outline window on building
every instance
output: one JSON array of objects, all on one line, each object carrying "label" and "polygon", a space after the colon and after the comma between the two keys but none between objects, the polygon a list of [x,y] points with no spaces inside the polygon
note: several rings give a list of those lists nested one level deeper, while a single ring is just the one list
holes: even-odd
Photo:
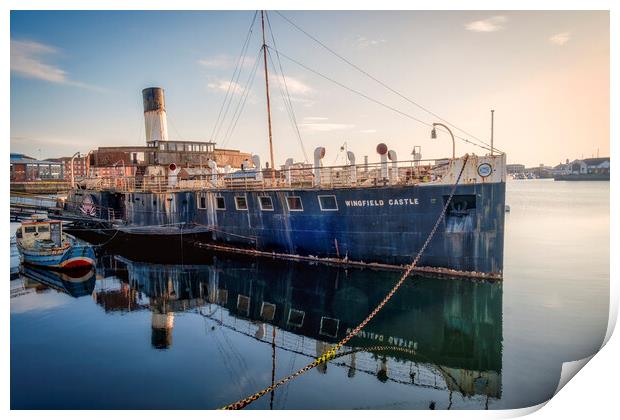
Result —
[{"label": "window on building", "polygon": [[287,203],[289,211],[303,211],[303,207],[301,199],[299,196],[291,196],[287,197]]},{"label": "window on building", "polygon": [[40,225],[39,227],[38,225],[37,231],[40,233],[45,233],[49,232],[49,226],[45,225]]},{"label": "window on building", "polygon": [[319,195],[318,198],[319,204],[322,211],[337,211],[338,209],[337,201],[335,196],[333,195]]},{"label": "window on building", "polygon": [[35,233],[36,231],[36,226],[27,226],[25,227],[24,228],[24,232],[27,233]]},{"label": "window on building", "polygon": [[273,211],[274,209],[272,198],[268,196],[260,196],[259,199],[260,207],[262,211]]},{"label": "window on building", "polygon": [[245,196],[237,196],[235,197],[235,201],[236,209],[239,210],[248,210],[247,201]]},{"label": "window on building", "polygon": [[226,209],[224,197],[220,196],[218,197],[216,197],[216,209],[219,210],[224,210]]}]

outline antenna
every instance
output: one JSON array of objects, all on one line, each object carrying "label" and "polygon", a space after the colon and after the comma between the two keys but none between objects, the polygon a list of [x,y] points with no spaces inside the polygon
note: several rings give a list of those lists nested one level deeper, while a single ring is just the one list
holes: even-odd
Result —
[{"label": "antenna", "polygon": [[270,107],[269,84],[268,74],[267,57],[267,47],[265,39],[264,11],[261,10],[261,17],[262,35],[263,45],[262,45],[264,60],[264,71],[265,75],[266,95],[268,125],[269,139],[270,159],[272,176],[272,180],[275,181],[275,169],[273,149],[272,136],[272,129]]}]

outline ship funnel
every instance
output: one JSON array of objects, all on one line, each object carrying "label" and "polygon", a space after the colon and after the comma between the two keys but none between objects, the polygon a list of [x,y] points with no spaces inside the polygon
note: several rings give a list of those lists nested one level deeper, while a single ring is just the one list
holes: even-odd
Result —
[{"label": "ship funnel", "polygon": [[285,172],[286,184],[290,186],[291,184],[291,166],[293,165],[294,161],[292,158],[288,158],[285,162]]},{"label": "ship funnel", "polygon": [[142,90],[144,112],[146,141],[148,142],[159,141],[168,141],[167,123],[164,96],[164,89],[157,87],[150,87]]},{"label": "ship funnel", "polygon": [[393,150],[389,150],[388,153],[388,157],[391,162],[392,160],[391,174],[390,178],[392,182],[397,182],[398,180],[398,172],[397,161],[398,161],[396,152]]},{"label": "ship funnel", "polygon": [[314,152],[314,185],[320,185],[321,181],[321,160],[325,155],[325,148],[323,147],[317,147]]},{"label": "ship funnel", "polygon": [[386,144],[382,143],[381,143],[377,145],[376,150],[379,155],[380,155],[381,163],[381,178],[383,179],[387,179],[388,177],[388,169],[387,162],[388,148]]},{"label": "ship funnel", "polygon": [[353,152],[349,151],[347,151],[347,158],[349,162],[350,166],[350,180],[353,185],[357,182],[357,172],[355,156]]},{"label": "ship funnel", "polygon": [[257,171],[256,179],[258,180],[262,180],[263,178],[262,170],[261,165],[260,157],[257,155],[253,155],[252,157],[252,161]]}]

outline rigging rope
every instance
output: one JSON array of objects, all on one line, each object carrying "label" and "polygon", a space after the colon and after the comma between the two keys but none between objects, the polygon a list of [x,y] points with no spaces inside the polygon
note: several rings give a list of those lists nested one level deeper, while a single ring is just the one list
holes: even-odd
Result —
[{"label": "rigging rope", "polygon": [[276,75],[276,79],[278,82],[279,91],[285,106],[286,111],[292,126],[296,134],[301,147],[302,152],[306,163],[308,162],[308,158],[300,133],[293,109],[292,110],[292,105],[290,102],[290,95],[288,98],[288,102],[285,96],[285,89],[288,96],[288,92],[285,86],[284,90],[281,82],[270,51],[268,49],[268,57],[274,71]]},{"label": "rigging rope", "polygon": [[[311,72],[337,85],[370,101],[390,110],[415,121],[428,127],[433,127],[433,125],[416,117],[369,96],[362,92],[352,88],[329,77],[288,56],[284,53],[280,51],[279,54],[290,61]],[[453,136],[465,142],[490,151],[491,150],[490,146],[482,145],[457,135]],[[495,152],[500,150],[493,148]]]},{"label": "rigging rope", "polygon": [[[301,135],[294,111],[291,98],[289,92],[284,72],[279,55],[277,51],[277,46],[271,25],[268,13],[266,11],[265,14],[274,48],[276,52],[276,56],[284,85],[286,94],[288,99],[288,106],[290,109],[290,115],[304,156],[305,162],[309,161]],[[268,49],[270,59],[271,61],[271,54]],[[273,67],[277,74],[275,67],[272,62]]]},{"label": "rigging rope", "polygon": [[[216,123],[213,128],[211,136],[211,141],[215,141],[216,137],[218,136],[231,104],[233,96],[231,90],[233,85],[236,86],[241,73],[241,70],[245,61],[247,49],[248,49],[250,39],[252,34],[258,11],[255,12],[243,45],[232,76],[228,86],[224,100],[220,108],[216,121]],[[222,117],[222,113],[225,106],[226,109]]]},{"label": "rigging rope", "polygon": [[296,372],[281,379],[274,384],[252,395],[223,407],[223,409],[242,409],[276,388],[322,364],[338,356],[336,352],[361,331],[389,301],[409,276],[433,238],[436,231],[443,220],[454,195],[458,184],[461,178],[469,157],[469,155],[465,155],[462,166],[456,180],[437,220],[427,238],[414,259],[407,267],[405,271],[390,291],[369,315],[356,327],[338,343],[312,362],[300,369]]},{"label": "rigging rope", "polygon": [[[490,147],[490,144],[471,134],[452,123],[451,123],[437,114],[406,96],[372,75],[333,50],[315,37],[300,27],[287,17],[277,10],[276,13],[282,17],[286,21],[305,35],[331,53],[355,69],[368,77],[398,96],[440,120],[465,134],[465,135],[477,140],[485,145]],[[494,147],[493,150],[496,150],[501,153],[502,152]]]},{"label": "rigging rope", "polygon": [[253,69],[251,71],[247,81],[241,93],[241,97],[238,102],[236,108],[234,112],[231,120],[224,136],[224,140],[221,147],[224,147],[228,143],[233,134],[243,110],[248,97],[250,89],[253,84],[254,79],[257,71],[258,65],[260,62],[260,55],[262,48],[258,52]]},{"label": "rigging rope", "polygon": [[240,117],[244,109],[249,93],[254,81],[260,60],[260,55],[261,49],[258,53],[253,67],[243,88],[240,92],[240,96],[223,138],[222,147],[226,146],[232,137]]}]

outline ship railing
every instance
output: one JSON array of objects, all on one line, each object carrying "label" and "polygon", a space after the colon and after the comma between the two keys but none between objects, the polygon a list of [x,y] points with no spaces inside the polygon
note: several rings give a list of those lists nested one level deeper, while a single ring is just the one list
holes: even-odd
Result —
[{"label": "ship railing", "polygon": [[447,159],[441,160],[427,159],[429,160],[391,161],[386,164],[378,163],[366,163],[354,165],[325,166],[317,168],[307,164],[299,164],[289,168],[257,170],[253,168],[226,173],[216,173],[197,176],[187,179],[178,176],[158,175],[148,175],[117,177],[100,177],[85,180],[86,189],[115,190],[121,192],[145,192],[162,193],[182,190],[221,189],[260,190],[290,188],[302,189],[325,188],[342,188],[399,185],[412,185],[441,179],[448,171],[451,161]]}]

